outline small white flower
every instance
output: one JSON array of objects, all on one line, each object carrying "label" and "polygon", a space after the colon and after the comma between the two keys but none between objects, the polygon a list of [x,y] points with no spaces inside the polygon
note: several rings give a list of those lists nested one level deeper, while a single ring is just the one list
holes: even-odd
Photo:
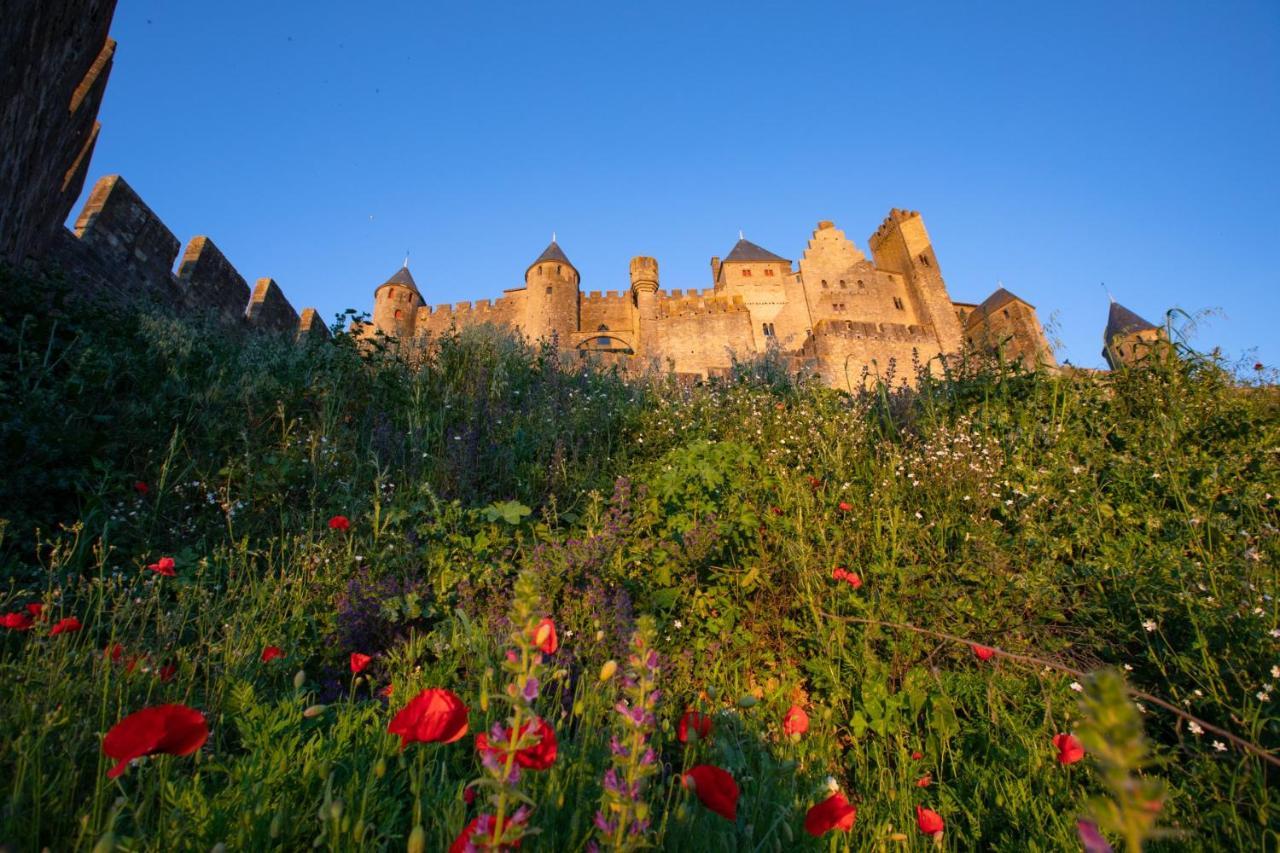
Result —
[{"label": "small white flower", "polygon": [[1142,622],[1142,627],[1148,632],[1154,632],[1157,628],[1157,623],[1153,620],[1148,619]]},{"label": "small white flower", "polygon": [[1194,734],[1198,736],[1202,735],[1204,731],[1202,727],[1197,723],[1195,721],[1191,721],[1188,726],[1190,731]]},{"label": "small white flower", "polygon": [[825,781],[825,785],[828,790],[833,793],[839,791],[840,787],[838,782],[833,776],[828,776]]},{"label": "small white flower", "polygon": [[1270,673],[1273,678],[1280,678],[1280,665],[1273,665],[1270,670]]},{"label": "small white flower", "polygon": [[920,511],[916,511],[915,514],[915,518],[918,519],[922,519],[923,515]]},{"label": "small white flower", "polygon": [[1213,748],[1217,751],[1222,752],[1226,751],[1227,749],[1226,745],[1222,742],[1215,739],[1212,743]]},{"label": "small white flower", "polygon": [[1270,694],[1265,691],[1258,691],[1255,695],[1259,701],[1267,702],[1270,698]]},{"label": "small white flower", "polygon": [[673,621],[673,626],[677,629],[683,628],[683,624],[682,620],[677,619]]},{"label": "small white flower", "polygon": [[1069,686],[1072,691],[1078,692],[1082,692],[1084,688],[1079,682],[1073,681]]},{"label": "small white flower", "polygon": [[1123,665],[1123,667],[1126,672],[1131,672],[1133,671],[1133,667],[1127,663]]},{"label": "small white flower", "polygon": [[1280,629],[1273,629],[1268,633],[1273,638],[1280,639]]}]

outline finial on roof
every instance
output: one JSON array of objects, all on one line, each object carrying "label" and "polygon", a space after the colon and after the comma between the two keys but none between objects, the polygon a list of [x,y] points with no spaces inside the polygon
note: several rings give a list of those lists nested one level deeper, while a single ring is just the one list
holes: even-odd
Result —
[{"label": "finial on roof", "polygon": [[403,268],[407,269],[408,267],[409,255],[410,253],[408,249],[406,249],[406,253],[403,265]]},{"label": "finial on roof", "polygon": [[551,242],[554,243],[558,240],[557,239],[556,232],[553,230]]},{"label": "finial on roof", "polygon": [[1116,299],[1112,294],[1106,287],[1105,282],[1100,282],[1100,286],[1104,289],[1104,291],[1107,295],[1111,304],[1116,304]]},{"label": "finial on roof", "polygon": [[742,229],[739,229],[739,240],[741,240],[745,239]]}]

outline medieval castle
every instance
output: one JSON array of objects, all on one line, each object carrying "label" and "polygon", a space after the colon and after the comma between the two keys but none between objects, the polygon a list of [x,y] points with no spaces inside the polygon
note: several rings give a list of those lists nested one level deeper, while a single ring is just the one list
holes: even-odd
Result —
[{"label": "medieval castle", "polygon": [[[649,256],[632,258],[628,290],[581,293],[579,272],[555,240],[525,271],[524,283],[493,300],[428,307],[407,265],[375,289],[372,321],[353,330],[362,337],[383,334],[413,354],[447,329],[489,322],[515,329],[531,340],[552,340],[565,356],[603,359],[629,370],[659,369],[690,377],[712,377],[752,354],[775,351],[792,369],[818,375],[832,387],[854,390],[878,379],[911,383],[919,366],[937,372],[945,359],[972,351],[1053,368],[1054,360],[1034,307],[1001,287],[979,304],[952,301],[920,214],[895,208],[868,240],[870,260],[832,222],[820,222],[797,264],[742,238],[723,259],[711,258],[711,287],[700,291],[660,290],[658,262]],[[324,340],[330,332],[315,309],[296,310],[272,277],[258,278],[253,289],[207,236],[194,236],[185,247],[123,179],[113,175],[98,180],[71,232],[63,225],[84,184],[100,128],[96,118],[113,62],[115,43],[108,35],[117,0],[16,0],[0,33],[0,51],[12,73],[0,104],[0,263],[44,265],[61,270],[78,293],[98,297],[151,299],[180,311],[217,316],[231,327]],[[1164,331],[1113,302],[1104,336],[1104,356],[1113,368],[1140,360],[1168,339]]]},{"label": "medieval castle", "polygon": [[517,329],[530,339],[553,339],[562,351],[582,357],[597,353],[629,368],[666,370],[703,378],[727,372],[733,361],[775,348],[795,369],[816,374],[833,387],[853,390],[881,378],[910,384],[919,365],[940,372],[940,358],[971,350],[1019,360],[1029,367],[1055,364],[1034,307],[1001,287],[978,305],[951,300],[927,231],[918,212],[894,209],[869,239],[870,259],[830,221],[819,222],[797,264],[741,238],[724,258],[711,258],[711,287],[701,291],[661,290],[658,262],[649,256],[631,259],[629,290],[582,293],[579,272],[555,240],[526,268],[523,286],[507,289],[499,299],[432,307],[427,304],[406,264],[375,290],[372,322],[361,334],[381,334],[418,349],[451,327],[490,323]]}]

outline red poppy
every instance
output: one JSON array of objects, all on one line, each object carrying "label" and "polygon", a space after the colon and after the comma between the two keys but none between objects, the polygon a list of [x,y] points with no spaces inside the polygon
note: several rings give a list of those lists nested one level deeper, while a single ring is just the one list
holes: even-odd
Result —
[{"label": "red poppy", "polygon": [[1064,765],[1069,765],[1079,761],[1085,756],[1085,751],[1081,743],[1073,736],[1069,734],[1060,734],[1053,737],[1052,742],[1058,753],[1057,760]]},{"label": "red poppy", "polygon": [[770,509],[771,514],[775,516],[780,516],[783,514],[783,510],[779,507],[775,506],[771,506]]},{"label": "red poppy", "polygon": [[839,510],[843,512],[848,512],[853,510],[853,505],[847,502],[842,501],[838,505]]},{"label": "red poppy", "polygon": [[923,753],[919,751],[913,751],[911,754],[911,759],[917,761],[923,759]]},{"label": "red poppy", "polygon": [[699,740],[706,740],[711,736],[713,728],[713,720],[711,716],[694,710],[687,710],[682,716],[677,725],[677,735],[679,742],[687,744],[690,730],[694,732]]},{"label": "red poppy", "polygon": [[806,712],[797,705],[792,705],[785,713],[783,717],[783,733],[789,736],[806,734],[809,729],[809,718]]},{"label": "red poppy", "polygon": [[350,669],[353,674],[357,674],[363,671],[369,664],[372,660],[372,656],[360,653],[351,653],[350,658]]},{"label": "red poppy", "polygon": [[176,575],[174,558],[168,557],[161,557],[156,563],[150,564],[146,567],[150,570],[164,576],[172,577]]},{"label": "red poppy", "polygon": [[[448,849],[448,853],[465,853],[472,850],[487,850],[491,849],[504,850],[520,848],[522,839],[506,844],[494,845],[494,840],[498,833],[495,818],[490,814],[483,814],[472,820],[461,832]],[[489,835],[488,844],[480,844],[472,839],[479,833],[482,837],[479,841],[483,841],[483,835],[489,832],[493,832]],[[513,822],[509,818],[508,827]]]},{"label": "red poppy", "polygon": [[36,602],[38,603],[29,603],[24,607],[33,618],[38,619],[42,616],[45,604]]},{"label": "red poppy", "polygon": [[945,823],[942,817],[937,812],[920,806],[916,806],[917,823],[921,832],[927,835],[936,835],[944,831]]},{"label": "red poppy", "polygon": [[208,726],[201,712],[180,704],[167,704],[143,709],[127,716],[110,729],[102,743],[103,753],[119,762],[106,773],[110,779],[121,775],[133,759],[159,753],[182,756],[195,753],[208,739]]},{"label": "red poppy", "polygon": [[83,626],[76,617],[66,617],[56,623],[51,629],[50,636],[55,636],[64,633],[78,632]]},{"label": "red poppy", "polygon": [[1264,369],[1264,365],[1260,362],[1256,362],[1253,366],[1254,371],[1261,371]]},{"label": "red poppy", "polygon": [[27,613],[17,612],[11,612],[0,616],[0,624],[7,629],[21,631],[30,629],[33,625],[34,621],[31,615]]},{"label": "red poppy", "polygon": [[832,578],[835,580],[845,580],[848,576],[847,570],[843,567],[836,567],[832,573]]},{"label": "red poppy", "polygon": [[462,738],[468,730],[468,708],[455,694],[445,689],[432,688],[424,690],[411,700],[389,723],[387,731],[402,738],[401,750],[414,742],[452,743]]},{"label": "red poppy", "polygon": [[545,654],[554,654],[558,648],[558,639],[554,622],[548,618],[544,618],[536,626],[533,633],[533,644]]},{"label": "red poppy", "polygon": [[821,479],[811,476],[807,478],[811,489],[816,490],[821,486],[822,482]]},{"label": "red poppy", "polygon": [[973,653],[978,659],[985,662],[991,659],[996,653],[995,649],[983,645],[973,644],[971,647]]},{"label": "red poppy", "polygon": [[161,682],[166,683],[172,680],[175,676],[177,672],[177,666],[173,663],[166,663],[157,672],[158,677]]},{"label": "red poppy", "polygon": [[[532,724],[527,723],[520,728],[518,742],[525,740],[532,726],[539,739],[534,744],[517,750],[515,760],[520,767],[531,770],[546,770],[554,764],[558,753],[558,742],[553,728],[541,718],[536,718]],[[476,751],[493,753],[505,762],[503,745],[510,745],[510,729],[502,729],[501,744],[492,744],[484,732],[476,734]]]},{"label": "red poppy", "polygon": [[927,773],[915,782],[916,786],[922,788],[929,787],[932,783],[932,775]]},{"label": "red poppy", "polygon": [[284,657],[283,651],[277,646],[269,646],[264,648],[261,654],[261,662],[266,663],[275,659]]},{"label": "red poppy", "polygon": [[838,829],[845,832],[851,831],[856,819],[856,808],[850,804],[842,793],[836,792],[825,800],[811,807],[806,814],[804,825],[806,832],[815,837],[820,837],[832,829]]},{"label": "red poppy", "polygon": [[463,795],[464,802],[468,805],[474,803],[477,795],[474,785],[468,785],[464,788]]},{"label": "red poppy", "polygon": [[856,590],[860,588],[864,584],[861,578],[856,572],[848,572],[843,580]]},{"label": "red poppy", "polygon": [[381,695],[388,698],[393,695],[393,691],[394,685],[389,683],[381,692]]},{"label": "red poppy", "polygon": [[350,527],[350,521],[346,516],[340,515],[335,515],[328,520],[328,527],[332,530],[347,531]]},{"label": "red poppy", "polygon": [[139,495],[144,496],[149,493],[149,486],[145,481],[139,480],[134,483],[133,488]]},{"label": "red poppy", "polygon": [[687,788],[692,788],[702,804],[710,810],[731,821],[736,821],[736,810],[740,792],[737,783],[727,771],[711,765],[695,765],[682,778],[683,785]]},{"label": "red poppy", "polygon": [[104,648],[104,657],[109,657],[112,663],[118,663],[122,659],[124,652],[124,648],[122,644],[118,642]]}]

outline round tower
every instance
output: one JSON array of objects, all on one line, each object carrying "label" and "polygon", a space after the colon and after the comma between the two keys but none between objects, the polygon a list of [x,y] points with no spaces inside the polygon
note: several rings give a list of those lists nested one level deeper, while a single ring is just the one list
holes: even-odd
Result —
[{"label": "round tower", "polygon": [[557,337],[564,346],[570,337],[579,330],[579,273],[553,238],[552,242],[528,268],[525,275],[526,297],[524,330],[531,339]]},{"label": "round tower", "polygon": [[654,257],[638,256],[631,259],[630,266],[631,288],[636,309],[637,325],[637,339],[636,352],[642,354],[648,353],[656,344],[657,310],[657,293],[659,286],[658,263]]},{"label": "round tower", "polygon": [[424,302],[406,263],[406,264],[375,290],[374,300],[373,323],[375,329],[390,337],[403,341],[412,341],[417,310]]}]

